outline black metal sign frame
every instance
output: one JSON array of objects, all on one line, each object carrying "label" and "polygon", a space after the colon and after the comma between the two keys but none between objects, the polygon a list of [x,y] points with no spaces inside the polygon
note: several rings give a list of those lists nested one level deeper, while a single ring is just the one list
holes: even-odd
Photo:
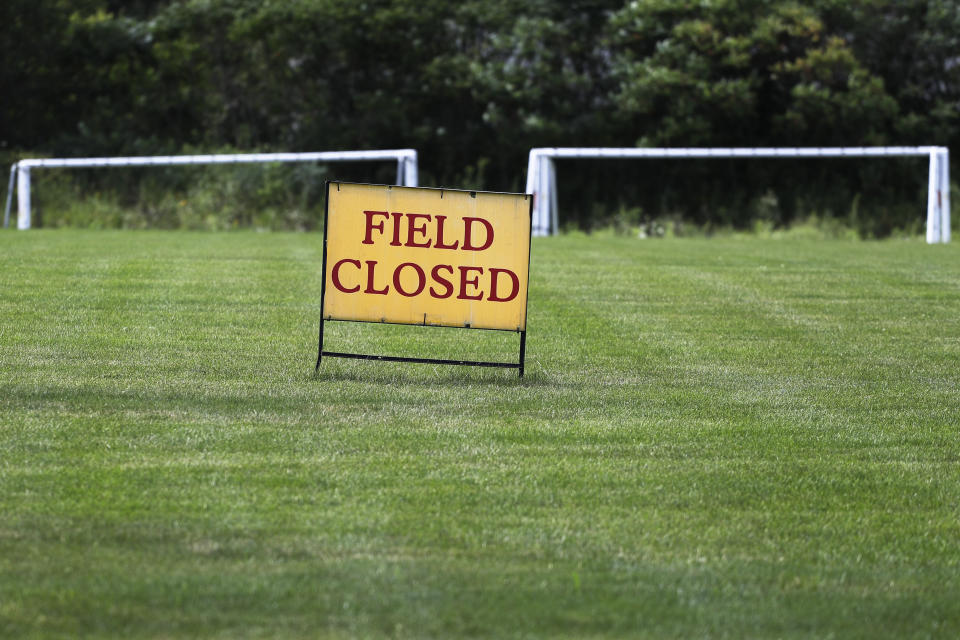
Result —
[{"label": "black metal sign frame", "polygon": [[[518,377],[522,378],[524,374],[526,337],[526,311],[529,299],[529,272],[532,230],[533,198],[532,194],[523,194],[529,199],[530,233],[528,239],[527,291],[525,300],[524,329],[516,332],[520,334],[519,355],[518,362],[495,362],[395,356],[350,353],[330,351],[324,351],[324,321],[359,322],[373,323],[372,321],[356,320],[343,320],[332,318],[324,318],[323,314],[327,274],[327,241],[328,219],[331,185],[350,184],[366,184],[337,181],[326,181],[325,188],[324,232],[323,242],[322,265],[323,280],[321,290],[321,316],[319,325],[318,354],[315,371],[319,371],[323,356],[351,359],[431,364],[439,364],[518,369]],[[401,324],[405,326],[425,326],[445,328],[473,328],[468,325],[463,327],[449,327],[445,325],[394,323],[381,322],[373,324]],[[449,189],[434,189],[438,191],[460,191],[476,194],[476,191]],[[493,331],[513,331],[505,329],[483,329]],[[391,186],[389,185],[364,185],[368,186]]]}]

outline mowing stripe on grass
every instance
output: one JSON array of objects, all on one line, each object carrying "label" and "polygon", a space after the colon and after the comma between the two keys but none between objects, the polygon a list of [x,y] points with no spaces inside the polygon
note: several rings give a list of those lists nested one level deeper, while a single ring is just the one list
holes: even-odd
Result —
[{"label": "mowing stripe on grass", "polygon": [[[954,245],[930,247],[918,241],[848,242],[795,238],[640,239],[574,235],[534,240],[525,379],[499,370],[333,360],[313,375],[321,273],[318,234],[34,231],[0,237],[0,636],[452,637],[953,637],[960,632],[960,255]],[[341,349],[424,357],[512,358],[517,336],[333,323],[330,341]]]}]

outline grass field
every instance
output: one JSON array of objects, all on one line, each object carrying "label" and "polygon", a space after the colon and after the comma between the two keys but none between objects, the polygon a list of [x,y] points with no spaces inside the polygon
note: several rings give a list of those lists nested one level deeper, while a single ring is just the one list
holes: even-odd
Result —
[{"label": "grass field", "polygon": [[[854,242],[744,237],[658,240],[574,235],[533,241],[526,378],[512,371],[330,360],[313,376],[319,314],[321,242],[317,234],[33,231],[0,235],[0,637],[410,637],[947,638],[960,636],[960,245],[928,246],[919,241]],[[512,359],[519,342],[515,334],[335,323],[327,325],[326,348],[406,355]]]}]

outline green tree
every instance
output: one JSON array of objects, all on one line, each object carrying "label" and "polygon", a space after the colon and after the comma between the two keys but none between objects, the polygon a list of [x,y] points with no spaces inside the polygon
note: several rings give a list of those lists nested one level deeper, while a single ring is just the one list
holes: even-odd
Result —
[{"label": "green tree", "polygon": [[[956,143],[960,134],[960,17],[955,0],[812,0],[716,0],[707,3],[688,0],[365,0],[30,0],[8,0],[0,5],[0,92],[0,149],[70,155],[144,154],[223,149],[300,150],[411,147],[420,150],[422,180],[427,184],[508,190],[522,189],[527,150],[532,146],[609,145],[785,146]],[[698,222],[749,225],[758,215],[783,224],[805,209],[847,215],[853,202],[872,211],[865,233],[883,234],[916,218],[922,170],[885,164],[725,163],[706,162],[627,167],[608,162],[601,170],[584,165],[563,173],[568,217],[587,227],[605,210],[640,203],[647,214],[679,213]]]},{"label": "green tree", "polygon": [[664,145],[881,144],[899,106],[885,91],[884,82],[861,63],[848,43],[827,26],[812,6],[788,2],[726,0],[701,6],[675,0],[656,2],[630,3],[613,18],[611,43],[616,53],[614,72],[620,87],[614,98],[619,109],[639,129],[649,131],[639,137],[638,143]]},{"label": "green tree", "polygon": [[[613,73],[620,87],[612,98],[638,145],[677,146],[844,146],[887,144],[902,140],[904,130],[916,128],[922,118],[901,111],[909,105],[910,83],[898,82],[893,94],[880,70],[884,63],[879,48],[870,47],[858,23],[894,31],[902,28],[903,19],[921,29],[909,10],[878,2],[836,3],[829,0],[805,4],[779,0],[722,0],[711,3],[693,3],[680,0],[630,2],[611,18],[610,45],[613,55]],[[788,222],[798,206],[845,214],[857,196],[881,202],[897,191],[916,189],[901,180],[884,180],[898,169],[817,167],[795,161],[778,178],[771,167],[755,163],[729,167],[713,174],[698,166],[681,189],[676,189],[656,206],[683,209],[703,222],[717,219],[717,209],[725,210],[720,222],[747,225],[756,209],[749,205],[766,189],[773,188],[782,203],[774,222]],[[891,80],[923,75],[922,66],[908,60],[910,70],[888,74]],[[897,223],[891,219],[868,232],[884,233]],[[930,34],[911,37],[941,39],[946,36]],[[925,63],[943,69],[944,60]]]}]

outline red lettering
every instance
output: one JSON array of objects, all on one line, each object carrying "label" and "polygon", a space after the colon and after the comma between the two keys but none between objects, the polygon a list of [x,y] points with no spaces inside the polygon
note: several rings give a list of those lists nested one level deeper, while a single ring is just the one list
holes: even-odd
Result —
[{"label": "red lettering", "polygon": [[[476,295],[467,295],[467,286],[479,287],[479,275],[469,281],[467,277],[468,272],[472,271],[483,272],[483,267],[463,266],[458,267],[460,274],[460,292],[456,299],[478,300],[482,300],[482,291]],[[465,240],[465,245],[468,243]]]},{"label": "red lettering", "polygon": [[[473,217],[464,217],[465,237],[464,236],[463,250],[468,250],[479,251],[484,250],[491,246],[494,238],[494,232],[491,224],[484,219]],[[472,239],[472,228],[473,222],[479,222],[485,227],[487,236],[485,243],[481,246],[473,246],[471,241]]]},{"label": "red lettering", "polygon": [[400,221],[404,214],[399,212],[394,212],[390,214],[393,218],[393,236],[390,246],[401,246],[400,237]]},{"label": "red lettering", "polygon": [[335,288],[345,293],[354,293],[360,290],[360,285],[349,289],[344,287],[340,279],[339,270],[344,263],[348,263],[356,266],[356,268],[360,269],[360,261],[352,259],[342,259],[334,265],[331,271],[331,279]]},{"label": "red lettering", "polygon": [[454,241],[452,245],[445,244],[443,239],[444,225],[447,216],[440,215],[436,215],[435,218],[437,222],[437,238],[435,248],[440,249],[456,249],[459,245],[459,240]]},{"label": "red lettering", "polygon": [[404,246],[427,248],[431,246],[431,240],[427,239],[425,243],[419,243],[415,241],[415,236],[418,232],[426,238],[427,222],[424,222],[420,227],[415,226],[417,218],[422,218],[428,221],[431,220],[431,215],[425,214],[407,213],[408,223],[407,244]]},{"label": "red lettering", "polygon": [[365,225],[365,237],[361,244],[373,244],[372,236],[372,232],[375,228],[377,230],[382,234],[384,231],[384,223],[380,221],[379,225],[372,224],[373,216],[381,216],[388,217],[387,212],[381,211],[363,211],[364,215],[366,216]]},{"label": "red lettering", "polygon": [[371,294],[386,295],[389,291],[389,287],[385,286],[382,290],[375,289],[374,280],[377,261],[373,260],[367,260],[365,262],[367,266],[367,286],[363,293]]},{"label": "red lettering", "polygon": [[[407,262],[400,265],[395,269],[393,277],[393,284],[398,293],[406,297],[412,297],[420,294],[423,290],[426,284],[426,280],[424,272],[420,266],[414,263]],[[418,284],[416,290],[411,293],[405,291],[401,284],[401,272],[406,267],[412,267],[416,272],[418,279]]]},{"label": "red lettering", "polygon": [[[506,302],[514,299],[517,295],[519,291],[520,285],[518,276],[512,271],[508,269],[494,268],[490,268],[491,286],[488,301],[499,302]],[[512,289],[509,295],[502,297],[497,296],[498,284],[498,275],[502,273],[508,275],[512,282]]]},{"label": "red lettering", "polygon": [[453,266],[449,265],[440,264],[435,266],[434,266],[431,272],[431,276],[436,283],[443,285],[445,292],[444,294],[438,294],[433,286],[430,287],[430,295],[435,298],[442,299],[450,297],[453,291],[453,286],[451,282],[440,275],[439,272],[442,269],[448,271],[451,276],[454,272]]}]

